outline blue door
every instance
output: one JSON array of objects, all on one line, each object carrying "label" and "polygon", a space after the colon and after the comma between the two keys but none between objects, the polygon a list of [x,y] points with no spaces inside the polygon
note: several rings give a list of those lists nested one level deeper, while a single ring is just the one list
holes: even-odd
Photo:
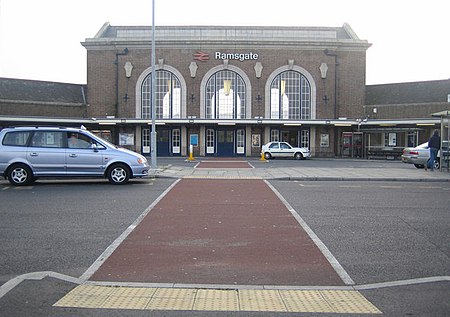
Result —
[{"label": "blue door", "polygon": [[160,129],[158,130],[157,131],[157,155],[160,156],[170,156],[170,130],[166,129]]},{"label": "blue door", "polygon": [[226,157],[233,156],[235,155],[234,146],[234,130],[218,130],[217,133],[217,156]]}]

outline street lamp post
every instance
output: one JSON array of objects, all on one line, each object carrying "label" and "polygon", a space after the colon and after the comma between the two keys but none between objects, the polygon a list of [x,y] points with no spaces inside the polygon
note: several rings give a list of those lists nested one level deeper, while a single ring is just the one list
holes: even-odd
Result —
[{"label": "street lamp post", "polygon": [[151,120],[152,124],[151,139],[151,168],[156,170],[157,166],[157,162],[156,141],[156,121],[155,123],[156,115],[156,95],[155,91],[156,85],[155,80],[156,82],[155,70],[156,72],[155,65],[155,0],[152,0],[152,30],[151,53]]}]

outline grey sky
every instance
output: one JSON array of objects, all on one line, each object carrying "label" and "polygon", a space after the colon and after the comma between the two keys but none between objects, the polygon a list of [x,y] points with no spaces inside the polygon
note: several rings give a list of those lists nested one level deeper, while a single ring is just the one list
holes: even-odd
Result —
[{"label": "grey sky", "polygon": [[[444,0],[419,1],[415,0],[308,0],[280,0],[276,1],[258,0],[228,0],[222,1],[200,0],[155,0],[156,25],[202,25],[313,26],[341,26],[347,21],[359,37],[373,44],[367,51],[367,84],[389,83],[444,79],[450,78],[450,41],[448,16],[450,12],[450,1]],[[86,38],[93,37],[106,21],[114,25],[151,25],[152,0],[0,0],[0,77],[18,78],[76,83],[86,83],[86,52],[80,43]]]}]

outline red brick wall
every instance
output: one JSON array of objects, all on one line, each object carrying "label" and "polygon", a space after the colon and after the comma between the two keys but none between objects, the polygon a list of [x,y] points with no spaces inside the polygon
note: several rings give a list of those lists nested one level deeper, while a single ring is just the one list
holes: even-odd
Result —
[{"label": "red brick wall", "polygon": [[[252,116],[263,116],[265,101],[258,103],[255,99],[258,94],[265,98],[264,88],[269,75],[277,68],[288,65],[288,60],[293,59],[294,64],[307,70],[314,78],[316,86],[317,119],[334,118],[335,68],[335,57],[325,55],[323,50],[317,50],[297,48],[287,49],[218,49],[225,52],[246,52],[251,51],[260,55],[258,61],[263,64],[262,78],[256,79],[254,68],[256,61],[241,61],[230,60],[228,65],[233,65],[241,69],[248,75],[252,86]],[[88,90],[89,116],[97,117],[103,117],[107,115],[115,115],[116,91],[116,78],[115,51],[90,50],[87,55],[88,61]],[[338,52],[338,84],[337,117],[360,118],[363,114],[363,109],[365,90],[365,52],[345,52]],[[200,116],[200,84],[205,73],[215,66],[222,65],[223,61],[214,59],[215,48],[201,49],[211,55],[208,62],[197,62],[198,68],[196,78],[190,78],[189,65],[198,50],[188,49],[161,49],[156,51],[156,64],[159,59],[164,59],[165,64],[175,68],[183,75],[187,85],[187,96],[195,95],[195,102],[187,101],[187,115]],[[119,86],[119,110],[118,117],[135,117],[135,90],[138,77],[146,68],[150,67],[151,58],[150,50],[128,47],[129,51],[125,56],[118,56]],[[132,76],[128,83],[128,93],[124,67],[127,60],[133,64]],[[321,78],[319,68],[322,62],[327,63],[329,69],[326,80]],[[322,97],[326,95],[329,99],[326,105]],[[129,98],[126,102],[123,98],[127,92]]]}]

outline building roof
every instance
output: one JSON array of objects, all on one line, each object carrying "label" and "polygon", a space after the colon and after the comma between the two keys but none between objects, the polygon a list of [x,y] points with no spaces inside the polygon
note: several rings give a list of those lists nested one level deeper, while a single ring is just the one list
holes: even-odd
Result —
[{"label": "building roof", "polygon": [[365,105],[371,105],[403,104],[409,104],[441,102],[447,102],[450,91],[450,79],[446,80],[424,81],[418,82],[396,83],[392,84],[370,85],[366,85],[366,98]]},{"label": "building roof", "polygon": [[[365,40],[360,40],[356,34],[348,24],[345,24],[341,27],[280,27],[258,26],[155,26],[155,40],[160,45],[168,44],[189,45],[197,46],[201,44],[234,45],[258,46],[265,45],[326,45],[350,45],[366,50],[371,45]],[[152,28],[149,26],[111,26],[108,21],[97,33],[94,38],[88,38],[82,44],[87,48],[97,45],[125,44],[132,43],[137,44],[150,43],[152,36]]]},{"label": "building roof", "polygon": [[72,104],[86,104],[86,85],[62,83],[42,81],[5,78],[0,78],[0,101],[11,101],[49,103]]}]

